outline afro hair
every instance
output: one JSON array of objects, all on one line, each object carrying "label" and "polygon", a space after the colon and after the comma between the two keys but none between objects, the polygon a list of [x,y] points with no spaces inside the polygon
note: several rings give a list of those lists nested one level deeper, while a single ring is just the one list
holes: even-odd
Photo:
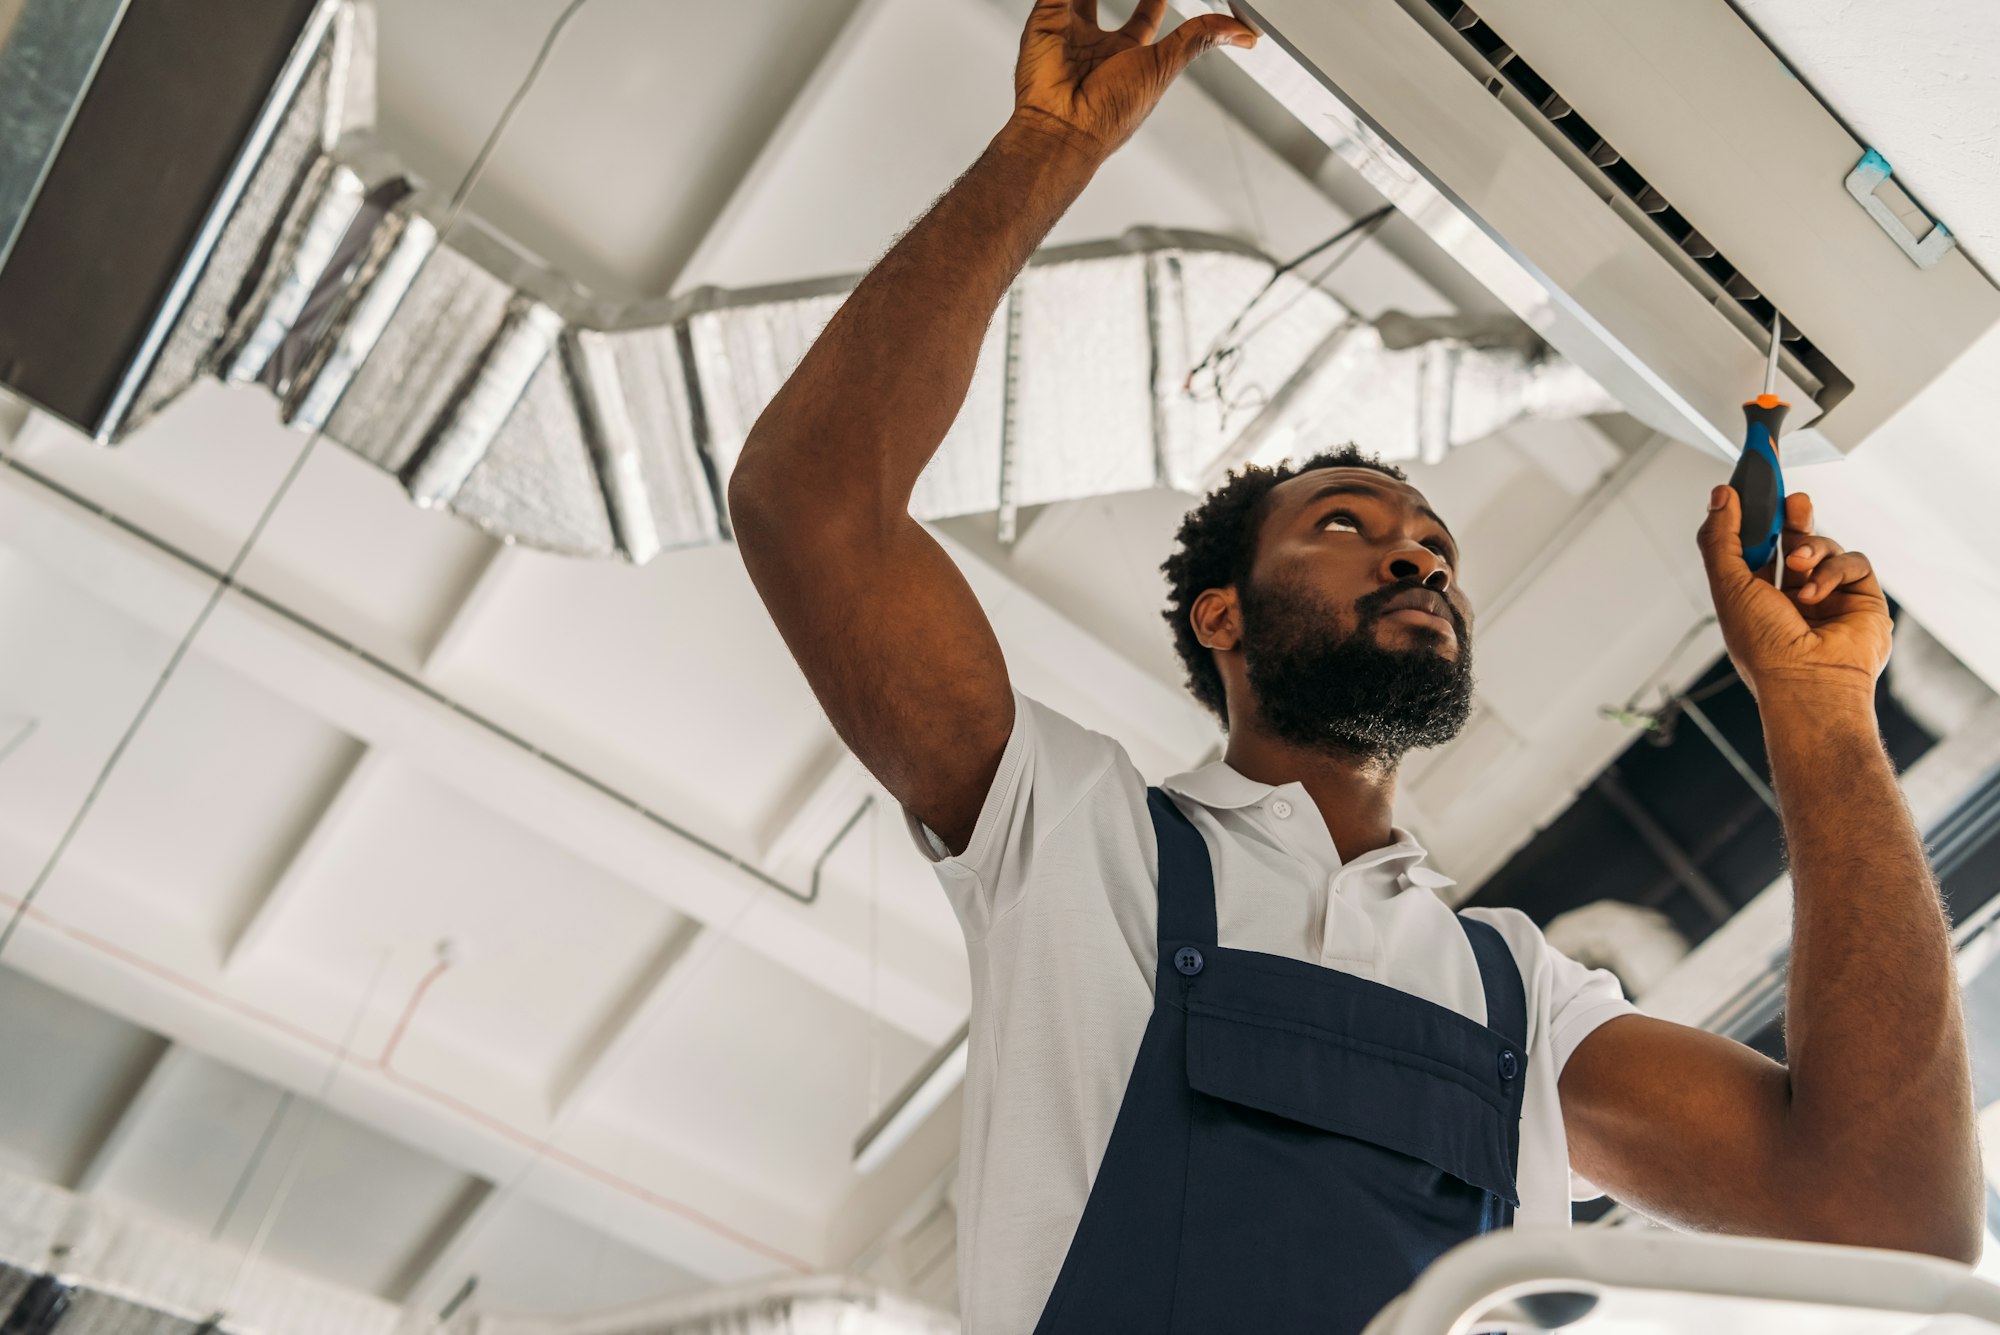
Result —
[{"label": "afro hair", "polygon": [[1242,585],[1250,573],[1269,493],[1279,484],[1304,473],[1329,467],[1356,467],[1376,470],[1400,481],[1408,481],[1405,471],[1349,444],[1317,454],[1297,464],[1287,460],[1272,468],[1248,464],[1186,514],[1177,535],[1177,548],[1161,567],[1169,586],[1168,603],[1162,614],[1170,625],[1191,693],[1228,728],[1227,708],[1223,680],[1210,650],[1198,642],[1190,616],[1195,601],[1205,590]]}]

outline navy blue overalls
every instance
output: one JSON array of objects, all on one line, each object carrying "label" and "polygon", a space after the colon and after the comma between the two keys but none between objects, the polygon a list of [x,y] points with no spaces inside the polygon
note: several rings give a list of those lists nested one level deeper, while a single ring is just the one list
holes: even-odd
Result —
[{"label": "navy blue overalls", "polygon": [[1526,1056],[1523,980],[1505,942],[1491,925],[1459,917],[1480,967],[1490,1024],[1376,982],[1291,958],[1218,947],[1212,869],[1202,835],[1157,787],[1148,797],[1159,850],[1158,956],[1154,1006],[1107,1148],[1068,1254],[1036,1330],[1038,1335],[1255,1332],[1354,1335],[1438,1256],[1461,1241],[1511,1223]]}]

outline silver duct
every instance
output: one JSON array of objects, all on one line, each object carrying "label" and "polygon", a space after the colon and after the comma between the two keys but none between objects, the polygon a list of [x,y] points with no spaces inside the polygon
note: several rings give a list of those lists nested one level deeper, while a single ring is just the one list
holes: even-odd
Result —
[{"label": "silver duct", "polygon": [[[0,1170],[0,1326],[11,1335],[401,1335],[438,1324],[426,1313],[419,1313],[259,1260],[238,1276],[242,1253],[152,1219],[140,1211]],[[873,1284],[841,1276],[821,1276],[726,1288],[578,1318],[547,1319],[489,1316],[468,1308],[444,1324],[450,1335],[958,1335],[957,1318],[903,1299]]]},{"label": "silver duct", "polygon": [[[622,308],[599,301],[472,226],[439,236],[444,201],[415,185],[371,143],[373,22],[366,4],[325,2],[314,11],[211,216],[102,411],[69,415],[107,444],[122,438],[205,375],[268,386],[292,426],[316,431],[399,477],[419,506],[447,509],[505,540],[576,555],[646,561],[662,551],[726,539],[725,483],[754,422],[853,285],[850,278],[731,293],[712,289]],[[1349,439],[1388,458],[1434,460],[1523,416],[1574,416],[1618,407],[1586,375],[1540,350],[1398,322],[1367,325],[1324,292],[1289,274],[1263,294],[1228,349],[1214,344],[1275,272],[1270,258],[1220,237],[1142,228],[1118,240],[1039,254],[995,318],[968,402],[912,498],[919,519],[998,511],[1006,533],[1019,506],[1161,486],[1200,492],[1231,468]]]},{"label": "silver duct", "polygon": [[242,1248],[222,1246],[154,1219],[142,1211],[93,1196],[81,1196],[10,1171],[0,1170],[0,1327],[15,1335],[238,1335],[396,1335],[404,1314],[393,1304],[260,1260],[241,1271]]},{"label": "silver duct", "polygon": [[959,1335],[958,1319],[894,1296],[872,1284],[842,1276],[822,1276],[726,1290],[642,1305],[581,1319],[549,1321],[478,1317],[459,1323],[451,1335]]}]

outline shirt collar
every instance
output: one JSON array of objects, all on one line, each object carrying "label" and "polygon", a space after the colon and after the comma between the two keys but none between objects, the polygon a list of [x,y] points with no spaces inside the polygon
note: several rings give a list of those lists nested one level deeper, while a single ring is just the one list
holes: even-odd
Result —
[{"label": "shirt collar", "polygon": [[[1212,810],[1242,809],[1261,803],[1275,791],[1275,786],[1258,782],[1236,771],[1226,761],[1216,760],[1197,769],[1163,779],[1161,786]],[[1408,884],[1438,889],[1457,884],[1454,879],[1424,864],[1428,853],[1406,829],[1392,826],[1392,843],[1367,855],[1367,861],[1399,865],[1400,875]]]}]

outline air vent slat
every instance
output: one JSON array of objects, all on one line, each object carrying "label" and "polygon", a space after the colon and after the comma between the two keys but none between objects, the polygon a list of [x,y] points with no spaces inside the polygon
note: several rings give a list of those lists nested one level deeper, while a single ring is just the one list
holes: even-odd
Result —
[{"label": "air vent slat", "polygon": [[[1644,174],[1596,131],[1567,98],[1518,54],[1472,5],[1456,0],[1425,0],[1457,38],[1501,77],[1481,76],[1504,103],[1508,84],[1520,98],[1507,104],[1524,120],[1536,116],[1571,146],[1589,167],[1571,162],[1581,174],[1591,170],[1632,201],[1645,220],[1633,225],[1650,228],[1716,285],[1708,291],[1718,300],[1734,300],[1759,328],[1768,329],[1776,309],[1750,278],[1740,272]],[[1784,326],[1784,341],[1799,364],[1837,397],[1848,383],[1845,377],[1788,318]]]}]

